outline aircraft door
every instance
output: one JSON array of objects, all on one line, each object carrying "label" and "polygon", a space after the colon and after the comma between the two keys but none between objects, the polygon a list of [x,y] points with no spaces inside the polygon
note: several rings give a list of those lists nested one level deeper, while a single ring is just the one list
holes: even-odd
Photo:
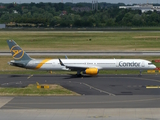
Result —
[{"label": "aircraft door", "polygon": [[115,61],[116,65],[116,69],[117,68],[119,67],[119,63],[116,59]]},{"label": "aircraft door", "polygon": [[144,67],[145,67],[145,63],[146,62],[142,61],[141,66]]},{"label": "aircraft door", "polygon": [[55,66],[56,65],[55,62],[52,62],[52,66]]}]

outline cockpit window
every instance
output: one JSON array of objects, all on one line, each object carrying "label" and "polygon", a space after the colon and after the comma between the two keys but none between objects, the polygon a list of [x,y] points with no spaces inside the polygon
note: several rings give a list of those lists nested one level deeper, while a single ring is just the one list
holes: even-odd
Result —
[{"label": "cockpit window", "polygon": [[152,63],[148,63],[148,65],[154,65]]}]

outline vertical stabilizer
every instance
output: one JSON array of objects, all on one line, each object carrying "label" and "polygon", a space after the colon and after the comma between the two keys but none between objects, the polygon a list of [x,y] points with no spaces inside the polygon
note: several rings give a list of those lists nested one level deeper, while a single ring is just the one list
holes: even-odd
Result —
[{"label": "vertical stabilizer", "polygon": [[15,60],[31,60],[31,58],[24,52],[26,51],[23,51],[21,47],[13,40],[7,40],[8,45],[10,49],[10,51],[12,55],[12,56],[14,59]]}]

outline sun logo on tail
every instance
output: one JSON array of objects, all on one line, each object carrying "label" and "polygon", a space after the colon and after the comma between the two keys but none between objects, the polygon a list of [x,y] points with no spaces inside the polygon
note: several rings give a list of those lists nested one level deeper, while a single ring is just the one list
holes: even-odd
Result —
[{"label": "sun logo on tail", "polygon": [[12,47],[11,50],[11,51],[13,58],[17,60],[22,58],[24,55],[24,51],[17,45],[16,45]]}]

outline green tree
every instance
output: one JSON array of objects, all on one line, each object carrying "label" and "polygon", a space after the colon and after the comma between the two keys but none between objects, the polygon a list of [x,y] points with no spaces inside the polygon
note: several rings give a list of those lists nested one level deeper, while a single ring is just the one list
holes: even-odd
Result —
[{"label": "green tree", "polygon": [[132,12],[127,12],[124,16],[122,20],[122,25],[125,26],[132,26],[132,21],[134,14],[130,13]]},{"label": "green tree", "polygon": [[132,23],[134,26],[143,26],[143,24],[141,16],[142,15],[136,14],[133,16]]}]

